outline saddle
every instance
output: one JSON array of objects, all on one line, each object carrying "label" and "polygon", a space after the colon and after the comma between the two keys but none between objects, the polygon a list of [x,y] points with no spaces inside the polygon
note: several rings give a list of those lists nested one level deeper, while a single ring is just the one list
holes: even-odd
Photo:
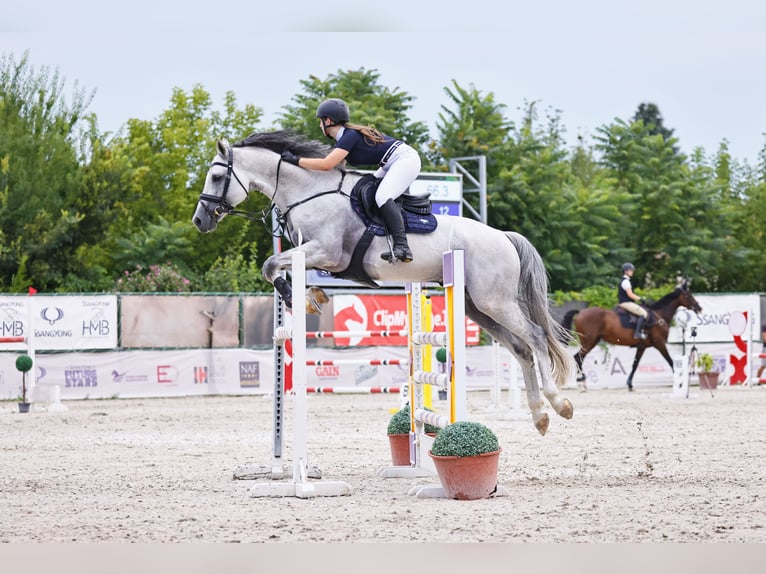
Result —
[{"label": "saddle", "polygon": [[[618,306],[612,309],[617,313],[621,326],[626,329],[635,329],[637,322],[638,316],[633,314]],[[648,311],[648,315],[643,327],[644,329],[648,329],[657,324],[658,320],[657,315],[651,309],[645,309]]]},{"label": "saddle", "polygon": [[[375,196],[381,180],[376,178],[371,174],[366,174],[355,185],[350,195],[352,208],[368,227],[374,227],[376,235],[381,236],[386,234],[384,221],[375,200]],[[406,232],[411,233],[429,233],[435,230],[437,226],[436,220],[432,213],[430,195],[413,196],[405,193],[398,197],[395,202],[401,208]]]},{"label": "saddle", "polygon": [[[381,180],[370,174],[365,174],[356,184],[350,194],[351,207],[364,223],[366,228],[354,249],[350,263],[346,270],[331,274],[335,277],[351,280],[373,288],[379,288],[378,284],[364,271],[363,264],[364,257],[374,237],[386,235],[385,225],[379,209],[375,200],[375,195]],[[437,227],[437,221],[432,212],[430,194],[415,196],[404,193],[394,201],[401,209],[406,232],[426,234],[434,231]]]}]

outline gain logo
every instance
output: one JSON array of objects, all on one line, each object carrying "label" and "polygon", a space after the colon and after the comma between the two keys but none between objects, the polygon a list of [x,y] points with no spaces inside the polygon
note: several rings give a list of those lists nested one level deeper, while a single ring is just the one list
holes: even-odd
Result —
[{"label": "gain logo", "polygon": [[62,308],[54,307],[52,312],[50,307],[46,307],[41,310],[40,316],[51,325],[53,325],[64,317],[64,312]]}]

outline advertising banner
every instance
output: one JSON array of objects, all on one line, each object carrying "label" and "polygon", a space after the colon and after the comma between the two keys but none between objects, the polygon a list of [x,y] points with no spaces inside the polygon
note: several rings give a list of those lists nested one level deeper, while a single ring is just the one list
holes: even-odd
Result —
[{"label": "advertising banner", "polygon": [[760,342],[761,306],[759,294],[712,294],[708,295],[694,295],[703,311],[698,315],[684,307],[677,309],[674,323],[670,329],[668,341],[674,343],[688,342],[692,340],[701,343],[725,342],[732,341],[733,334],[730,328],[730,324],[733,314],[741,314],[747,312],[749,318],[746,333],[740,333],[745,337],[749,336],[752,341]]},{"label": "advertising banner", "polygon": [[112,349],[117,347],[117,295],[85,295],[51,296],[41,295],[27,296],[1,295],[0,300],[0,337],[26,337],[27,343],[3,344],[3,350],[25,350],[31,337],[35,350],[65,350]]},{"label": "advertising banner", "polygon": [[[407,308],[405,295],[391,296],[357,295],[334,295],[334,331],[398,331],[407,329]],[[385,345],[406,346],[407,337],[351,337],[351,338],[335,338],[336,345],[343,346]],[[446,323],[445,299],[443,295],[430,297],[432,308],[432,330],[444,332]],[[464,327],[466,335],[466,344],[470,346],[479,345],[480,329],[476,323],[466,317]]]},{"label": "advertising banner", "polygon": [[[194,349],[177,351],[134,351],[91,353],[37,354],[34,368],[27,376],[28,383],[32,372],[38,388],[54,385],[61,387],[61,399],[116,398],[267,393],[273,391],[273,353],[269,350],[258,351],[245,349]],[[20,394],[21,375],[15,368],[15,353],[1,353],[0,358],[0,399],[12,399]]]}]

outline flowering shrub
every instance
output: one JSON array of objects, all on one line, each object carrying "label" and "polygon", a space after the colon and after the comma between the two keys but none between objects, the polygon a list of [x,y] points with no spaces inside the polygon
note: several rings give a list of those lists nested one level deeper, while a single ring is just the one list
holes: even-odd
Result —
[{"label": "flowering shrub", "polygon": [[141,265],[136,265],[133,271],[125,270],[123,276],[117,280],[116,290],[122,292],[187,292],[191,290],[191,283],[170,261],[165,264],[151,265],[147,269]]}]

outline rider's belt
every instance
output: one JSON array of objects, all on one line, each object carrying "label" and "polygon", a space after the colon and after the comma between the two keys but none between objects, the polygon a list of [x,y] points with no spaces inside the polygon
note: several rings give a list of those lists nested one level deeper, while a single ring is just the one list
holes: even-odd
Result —
[{"label": "rider's belt", "polygon": [[387,163],[393,154],[393,153],[403,142],[399,141],[395,141],[387,151],[381,160],[379,164],[380,167],[384,167]]}]

